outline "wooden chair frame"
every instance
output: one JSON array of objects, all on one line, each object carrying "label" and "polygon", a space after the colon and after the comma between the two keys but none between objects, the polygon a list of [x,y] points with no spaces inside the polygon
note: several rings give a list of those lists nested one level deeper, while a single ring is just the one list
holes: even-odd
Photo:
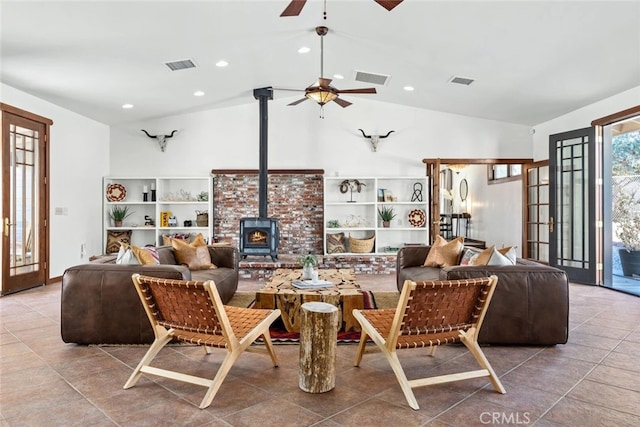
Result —
[{"label": "wooden chair frame", "polygon": [[[354,316],[363,327],[354,365],[359,366],[366,347],[367,338],[370,337],[388,361],[401,387],[409,406],[417,411],[419,407],[412,389],[428,385],[482,377],[488,377],[495,390],[502,394],[507,393],[477,342],[478,334],[498,280],[496,276],[484,278],[456,280],[415,282],[406,280],[396,309],[376,310],[353,310]],[[468,349],[482,369],[418,379],[408,380],[397,356],[397,350],[407,348],[430,347],[429,355],[433,356],[437,346],[461,341]]]},{"label": "wooden chair frame", "polygon": [[[135,274],[131,277],[155,333],[155,339],[147,352],[137,366],[124,386],[125,390],[135,385],[142,373],[150,374],[207,387],[207,391],[199,407],[203,409],[209,406],[234,363],[244,351],[268,354],[274,366],[278,367],[278,360],[273,347],[269,331],[269,325],[280,316],[280,309],[264,310],[224,306],[213,281],[202,282],[155,278]],[[203,346],[208,355],[211,347],[225,348],[227,353],[213,379],[198,377],[151,366],[151,362],[165,345],[173,339]],[[265,347],[250,346],[259,336],[263,337]]]}]

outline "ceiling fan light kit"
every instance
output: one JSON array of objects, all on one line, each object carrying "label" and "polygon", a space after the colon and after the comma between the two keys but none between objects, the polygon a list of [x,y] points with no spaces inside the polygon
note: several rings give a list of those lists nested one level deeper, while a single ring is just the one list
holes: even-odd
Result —
[{"label": "ceiling fan light kit", "polygon": [[320,117],[324,119],[323,112],[323,106],[327,103],[333,101],[344,108],[350,106],[351,102],[339,98],[340,93],[363,94],[376,94],[376,88],[350,89],[340,90],[330,85],[332,80],[323,77],[323,54],[324,50],[323,39],[328,32],[327,26],[319,26],[315,29],[321,40],[321,49],[320,72],[320,76],[315,84],[310,86],[305,89],[305,97],[288,104],[288,106],[294,106],[308,99],[313,100],[320,105],[321,109]]}]

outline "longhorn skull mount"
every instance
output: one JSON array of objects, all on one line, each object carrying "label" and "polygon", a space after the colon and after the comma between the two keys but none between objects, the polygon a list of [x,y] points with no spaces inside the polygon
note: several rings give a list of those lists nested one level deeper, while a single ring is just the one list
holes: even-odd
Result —
[{"label": "longhorn skull mount", "polygon": [[389,131],[386,135],[366,135],[362,129],[358,129],[362,134],[365,138],[369,139],[371,144],[372,150],[373,152],[377,152],[377,149],[380,138],[381,139],[387,138],[392,132],[396,132],[393,130]]},{"label": "longhorn skull mount", "polygon": [[178,132],[178,130],[174,130],[168,135],[150,135],[146,130],[142,129],[140,130],[145,133],[149,138],[156,139],[160,146],[161,152],[165,152],[167,144],[167,139],[169,139],[173,137],[176,132]]}]

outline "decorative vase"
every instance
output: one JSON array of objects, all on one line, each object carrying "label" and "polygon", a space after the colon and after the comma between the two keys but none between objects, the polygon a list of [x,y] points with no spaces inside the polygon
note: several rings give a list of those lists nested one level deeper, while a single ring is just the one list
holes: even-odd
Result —
[{"label": "decorative vase", "polygon": [[390,221],[383,221],[382,223],[384,228],[389,228],[390,226]]},{"label": "decorative vase", "polygon": [[620,260],[624,276],[640,276],[640,251],[630,251],[630,252],[623,248],[619,249]]},{"label": "decorative vase", "polygon": [[122,227],[122,223],[124,223],[120,220],[114,220],[114,226],[117,227]]},{"label": "decorative vase", "polygon": [[313,265],[307,265],[303,266],[302,276],[302,280],[312,280],[314,276],[314,269]]}]

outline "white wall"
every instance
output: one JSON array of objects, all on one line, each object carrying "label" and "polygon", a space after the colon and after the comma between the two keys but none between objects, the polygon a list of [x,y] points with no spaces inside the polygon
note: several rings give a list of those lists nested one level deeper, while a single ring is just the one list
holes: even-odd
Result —
[{"label": "white wall", "polygon": [[[468,165],[459,174],[453,173],[453,186],[455,193],[454,212],[463,212],[465,205],[459,198],[459,184],[462,179],[466,179],[468,183],[468,198],[465,211],[471,214],[471,219],[468,237],[485,241],[487,246],[494,245],[498,248],[505,246],[515,246],[519,257],[522,253],[522,181],[518,180],[488,185],[487,180],[487,165]],[[464,227],[460,227],[461,235],[464,231]]]},{"label": "white wall", "polygon": [[[102,176],[108,173],[109,159],[108,155],[110,130],[108,126],[82,116],[35,97],[4,84],[0,84],[0,100],[5,103],[51,119],[53,123],[50,136],[50,257],[49,276],[54,277],[60,276],[67,267],[86,262],[89,255],[103,253],[102,242]],[[55,208],[67,208],[68,215],[55,215]],[[86,243],[86,256],[81,258],[81,246]]]},{"label": "white wall", "polygon": [[[334,104],[325,107],[325,119],[319,119],[319,107],[309,100],[295,107],[287,107],[288,99],[269,100],[269,168],[323,168],[327,175],[361,175],[390,176],[425,175],[425,168],[422,159],[437,157],[531,157],[531,138],[528,127],[372,101],[362,98],[352,99],[354,105],[343,109]],[[173,116],[158,120],[113,127],[111,134],[111,175],[207,175],[211,169],[240,168],[258,169],[259,113],[258,101],[253,100],[241,106]],[[145,136],[139,129],[145,129],[154,134],[180,130],[168,143],[167,151],[162,154],[157,143]],[[374,153],[357,128],[361,128],[368,134],[385,134],[390,130],[396,130],[387,138],[382,140]]]},{"label": "white wall", "polygon": [[549,159],[549,136],[554,134],[583,128],[591,126],[592,121],[640,104],[640,86],[600,101],[549,121],[534,126],[535,131],[533,153],[535,160]]}]

